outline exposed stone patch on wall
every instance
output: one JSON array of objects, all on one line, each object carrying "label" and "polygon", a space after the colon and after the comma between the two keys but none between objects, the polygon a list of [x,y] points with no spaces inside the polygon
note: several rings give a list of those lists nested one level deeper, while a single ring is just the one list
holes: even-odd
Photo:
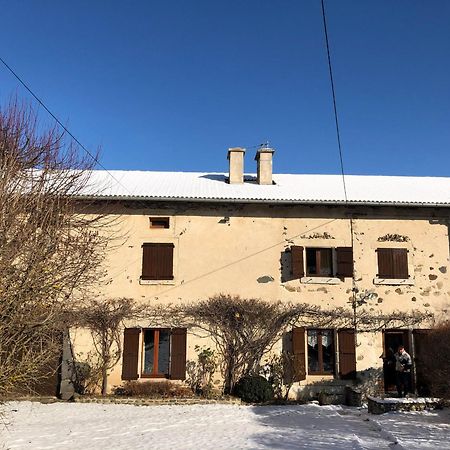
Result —
[{"label": "exposed stone patch on wall", "polygon": [[335,239],[335,237],[331,235],[327,232],[323,232],[325,233],[314,233],[307,236],[305,235],[300,236],[301,239]]},{"label": "exposed stone patch on wall", "polygon": [[407,242],[411,239],[407,236],[398,234],[387,234],[383,236],[381,236],[376,240],[379,242]]},{"label": "exposed stone patch on wall", "polygon": [[271,276],[265,275],[267,276],[262,276],[258,278],[257,277],[257,282],[260,283],[269,283],[274,281],[274,278]]},{"label": "exposed stone patch on wall", "polygon": [[283,285],[283,286],[287,291],[291,292],[295,292],[296,290],[297,289],[293,286],[289,285]]}]

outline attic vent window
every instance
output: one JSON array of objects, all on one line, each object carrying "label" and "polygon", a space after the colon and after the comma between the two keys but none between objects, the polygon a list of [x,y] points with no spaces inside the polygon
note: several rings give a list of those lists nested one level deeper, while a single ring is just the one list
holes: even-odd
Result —
[{"label": "attic vent window", "polygon": [[150,224],[150,228],[167,229],[170,227],[170,221],[169,217],[151,217],[149,218]]}]

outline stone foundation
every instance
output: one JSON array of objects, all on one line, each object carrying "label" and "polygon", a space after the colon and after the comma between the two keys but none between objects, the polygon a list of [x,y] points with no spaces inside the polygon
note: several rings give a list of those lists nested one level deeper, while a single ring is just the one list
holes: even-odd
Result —
[{"label": "stone foundation", "polygon": [[439,404],[441,399],[433,398],[379,398],[371,396],[367,397],[368,403],[368,412],[372,414],[381,414],[394,411],[404,411],[408,412],[413,411],[422,411],[428,409],[435,409]]},{"label": "stone foundation", "polygon": [[125,398],[111,397],[77,397],[74,402],[81,403],[97,403],[104,404],[108,403],[121,404],[126,404],[140,406],[171,405],[183,405],[206,404],[241,404],[241,400],[238,398],[208,399],[198,398],[152,398],[129,397]]}]

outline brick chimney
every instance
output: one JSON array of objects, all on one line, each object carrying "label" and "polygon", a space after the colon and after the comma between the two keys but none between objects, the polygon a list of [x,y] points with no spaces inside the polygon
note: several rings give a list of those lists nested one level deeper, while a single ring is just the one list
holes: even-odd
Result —
[{"label": "brick chimney", "polygon": [[229,172],[229,184],[242,184],[244,180],[243,181],[244,171],[244,161],[245,149],[243,148],[238,147],[234,148],[228,148]]},{"label": "brick chimney", "polygon": [[263,147],[258,150],[256,154],[255,159],[257,162],[257,183],[261,185],[269,185],[273,184],[272,175],[272,164],[274,149],[270,148]]}]

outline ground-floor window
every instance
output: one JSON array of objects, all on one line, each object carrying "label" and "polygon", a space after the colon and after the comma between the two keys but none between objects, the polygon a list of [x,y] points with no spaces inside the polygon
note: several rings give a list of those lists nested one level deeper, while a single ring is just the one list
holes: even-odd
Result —
[{"label": "ground-floor window", "polygon": [[334,334],[333,330],[327,329],[309,329],[307,332],[307,343],[308,365],[308,374],[333,374],[335,365],[334,358]]},{"label": "ground-floor window", "polygon": [[157,376],[167,377],[169,373],[170,345],[170,330],[166,329],[144,329],[144,336],[143,367],[142,374],[148,376]]},{"label": "ground-floor window", "polygon": [[292,353],[295,366],[295,381],[301,381],[305,379],[307,375],[335,375],[342,379],[354,379],[356,375],[356,356],[355,351],[356,347],[355,334],[354,329],[321,329],[297,327],[292,329],[291,338],[291,347],[284,350]]},{"label": "ground-floor window", "polygon": [[124,330],[124,336],[122,370],[122,380],[135,380],[139,378],[149,378],[154,377],[158,378],[185,379],[186,367],[186,346],[187,330],[182,328],[174,328],[170,329],[166,328],[128,328]]}]

